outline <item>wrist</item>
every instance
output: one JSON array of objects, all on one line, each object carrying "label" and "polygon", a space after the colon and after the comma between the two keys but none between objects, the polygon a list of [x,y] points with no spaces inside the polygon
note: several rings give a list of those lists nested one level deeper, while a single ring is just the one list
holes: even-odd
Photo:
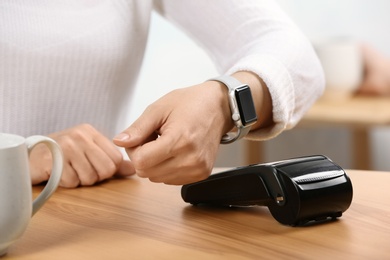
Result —
[{"label": "wrist", "polygon": [[206,81],[208,91],[212,89],[212,95],[214,95],[215,99],[214,99],[217,105],[218,111],[220,111],[219,116],[220,123],[221,127],[221,135],[223,135],[228,132],[234,129],[234,123],[232,120],[231,116],[231,112],[229,102],[229,94],[227,90],[225,85],[223,83],[216,81]]},{"label": "wrist", "polygon": [[228,93],[227,99],[229,104],[231,116],[231,120],[233,121],[237,131],[235,133],[231,132],[224,135],[221,140],[221,143],[226,144],[231,143],[242,138],[248,134],[251,128],[251,126],[257,122],[257,116],[256,111],[253,100],[250,87],[246,84],[231,76],[223,75],[218,77],[210,79],[210,81],[216,81],[222,83],[225,87]]},{"label": "wrist", "polygon": [[264,82],[260,77],[253,73],[248,71],[240,71],[233,74],[232,76],[244,83],[248,84],[251,89],[253,99],[255,106],[257,117],[257,122],[251,126],[251,130],[268,127],[275,123],[273,122],[272,103],[272,99],[270,94],[268,88]]}]

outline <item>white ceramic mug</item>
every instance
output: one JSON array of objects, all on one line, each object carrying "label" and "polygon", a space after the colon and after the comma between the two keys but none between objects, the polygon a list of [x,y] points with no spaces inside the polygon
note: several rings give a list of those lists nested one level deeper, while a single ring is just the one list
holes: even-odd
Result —
[{"label": "white ceramic mug", "polygon": [[[62,152],[58,144],[53,140],[44,136],[31,136],[27,138],[12,134],[0,133],[0,256],[4,255],[7,251],[8,247],[18,239],[24,232],[31,218],[42,206],[57,188],[61,178],[63,167],[63,159]],[[31,179],[29,172],[29,155],[32,149],[39,143],[45,144],[50,150],[52,154],[53,162],[52,172],[46,185],[40,194],[33,200],[32,196]]]},{"label": "white ceramic mug", "polygon": [[334,37],[325,39],[317,40],[313,42],[316,51],[324,70],[326,85],[326,89],[324,95],[324,97],[335,99],[349,97],[354,94],[362,81],[363,71],[363,64],[361,47],[358,41],[345,37]]}]

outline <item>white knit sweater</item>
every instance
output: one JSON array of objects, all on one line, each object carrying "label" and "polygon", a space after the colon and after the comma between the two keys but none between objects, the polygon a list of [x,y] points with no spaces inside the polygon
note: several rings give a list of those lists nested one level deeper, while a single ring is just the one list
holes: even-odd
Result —
[{"label": "white knit sweater", "polygon": [[308,41],[272,1],[250,0],[159,0],[155,6],[152,0],[2,0],[0,4],[0,132],[8,132],[26,136],[34,134],[48,134],[83,123],[90,123],[110,138],[114,135],[115,127],[132,92],[141,66],[147,40],[151,12],[156,9],[165,17],[181,28],[206,50],[221,73],[232,73],[238,70],[248,70],[257,73],[266,83],[273,99],[274,127],[252,133],[251,138],[269,138],[294,125],[322,92],[324,81],[320,65]]}]

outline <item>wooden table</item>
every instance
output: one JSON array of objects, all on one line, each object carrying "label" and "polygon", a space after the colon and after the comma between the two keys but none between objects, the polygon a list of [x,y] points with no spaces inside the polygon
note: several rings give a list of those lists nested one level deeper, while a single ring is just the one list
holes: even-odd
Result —
[{"label": "wooden table", "polygon": [[[321,99],[315,103],[297,126],[306,128],[337,127],[347,128],[351,131],[352,137],[352,145],[351,150],[353,165],[353,169],[359,169],[368,170],[372,169],[371,160],[371,151],[369,133],[373,127],[390,126],[390,97],[383,97],[355,96],[353,97],[340,100]],[[263,160],[262,142],[245,141],[247,164],[256,163]]]},{"label": "wooden table", "polygon": [[[292,259],[390,259],[390,205],[389,194],[390,172],[376,172],[347,170],[354,186],[354,198],[351,206],[338,221],[304,227],[292,227],[279,224],[270,214],[266,207],[239,208],[209,208],[192,206],[183,202],[180,195],[180,186],[170,186],[152,183],[147,180],[134,177],[127,179],[115,179],[97,186],[74,189],[59,189],[33,218],[24,234],[10,249],[4,260],[13,259],[70,259],[74,260],[105,259]],[[38,192],[41,187],[34,187],[34,194]]]}]

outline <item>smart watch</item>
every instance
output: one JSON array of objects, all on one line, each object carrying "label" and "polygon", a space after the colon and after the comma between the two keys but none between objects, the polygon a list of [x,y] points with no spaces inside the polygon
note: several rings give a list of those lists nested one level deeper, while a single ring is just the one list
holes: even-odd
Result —
[{"label": "smart watch", "polygon": [[237,132],[230,132],[224,135],[221,140],[221,144],[226,144],[231,143],[237,140],[242,138],[247,135],[250,130],[251,126],[257,122],[257,117],[255,108],[250,88],[247,84],[243,84],[238,80],[231,76],[223,75],[209,80],[213,81],[217,81],[222,83],[228,88],[229,96],[229,103],[232,115],[232,119],[237,129]]}]

